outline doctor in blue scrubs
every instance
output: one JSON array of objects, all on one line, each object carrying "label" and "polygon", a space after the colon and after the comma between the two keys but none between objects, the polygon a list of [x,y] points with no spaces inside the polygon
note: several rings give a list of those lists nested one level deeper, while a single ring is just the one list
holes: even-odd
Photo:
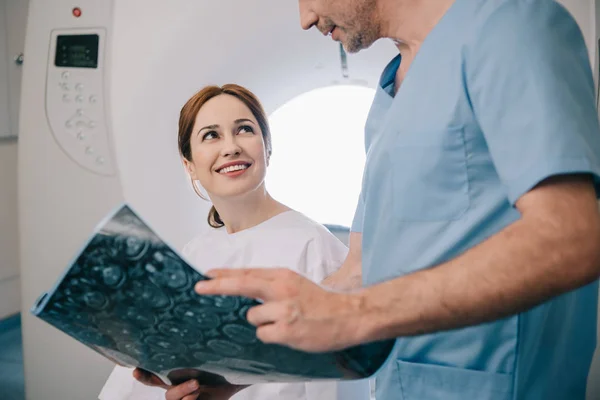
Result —
[{"label": "doctor in blue scrubs", "polygon": [[397,338],[394,352],[377,377],[377,400],[509,400],[584,399],[591,361],[595,349],[600,261],[600,215],[597,204],[600,185],[600,135],[591,67],[582,33],[571,15],[553,0],[299,0],[302,27],[316,27],[353,53],[365,49],[381,37],[393,40],[400,52],[383,70],[365,129],[367,157],[360,200],[352,228],[349,257],[339,271],[319,286],[286,269],[213,270],[214,280],[197,284],[198,293],[242,295],[265,300],[247,313],[261,340],[310,351],[326,351],[386,338]]}]

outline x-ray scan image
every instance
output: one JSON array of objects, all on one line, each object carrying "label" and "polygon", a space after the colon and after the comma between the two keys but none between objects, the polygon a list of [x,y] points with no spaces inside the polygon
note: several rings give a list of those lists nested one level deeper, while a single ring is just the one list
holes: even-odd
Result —
[{"label": "x-ray scan image", "polygon": [[208,278],[199,273],[154,233],[129,206],[123,205],[104,220],[52,290],[42,295],[31,310],[33,314],[116,363],[129,367],[136,367],[152,372],[169,384],[176,384],[195,377],[203,385],[216,385],[224,383],[243,384],[277,382],[362,379],[371,376],[385,363],[394,345],[393,340],[363,345],[337,352],[317,354],[303,352],[277,345],[267,345],[257,340],[255,327],[246,321],[246,311],[260,302],[248,298],[220,296],[199,296],[193,289],[196,282]]}]

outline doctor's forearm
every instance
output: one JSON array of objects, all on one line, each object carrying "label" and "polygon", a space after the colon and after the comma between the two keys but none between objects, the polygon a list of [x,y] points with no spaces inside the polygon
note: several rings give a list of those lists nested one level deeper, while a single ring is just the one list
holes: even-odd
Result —
[{"label": "doctor's forearm", "polygon": [[[496,235],[450,262],[365,289],[361,292],[359,326],[363,327],[359,334],[361,340],[374,340],[454,329],[487,322],[525,311],[553,297],[585,285],[598,278],[600,232],[596,218],[591,218],[586,224],[586,215],[593,216],[596,210],[589,209],[573,211],[585,214],[577,217],[571,215],[560,221],[531,218],[524,218],[511,225]],[[597,207],[593,201],[590,207]]]}]

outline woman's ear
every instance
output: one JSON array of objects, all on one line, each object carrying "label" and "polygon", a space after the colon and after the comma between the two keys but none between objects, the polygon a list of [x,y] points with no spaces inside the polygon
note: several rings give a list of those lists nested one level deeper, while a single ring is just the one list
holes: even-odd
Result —
[{"label": "woman's ear", "polygon": [[184,167],[190,176],[191,179],[193,180],[197,180],[196,174],[195,173],[195,169],[193,163],[188,160],[184,158],[182,160]]}]

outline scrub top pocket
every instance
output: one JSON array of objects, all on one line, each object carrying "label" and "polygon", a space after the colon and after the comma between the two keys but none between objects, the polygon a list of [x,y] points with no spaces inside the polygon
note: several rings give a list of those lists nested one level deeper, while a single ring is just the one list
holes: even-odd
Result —
[{"label": "scrub top pocket", "polygon": [[393,211],[396,218],[401,221],[425,222],[430,221],[446,221],[458,219],[469,209],[469,187],[467,167],[467,159],[463,128],[459,127],[432,134],[410,132],[410,136],[400,133],[390,153],[392,168],[391,176],[392,180]]},{"label": "scrub top pocket", "polygon": [[513,376],[509,374],[505,374],[435,365],[411,363],[397,360],[397,371],[401,395],[398,400],[466,400],[470,399],[485,400],[511,400]]}]

